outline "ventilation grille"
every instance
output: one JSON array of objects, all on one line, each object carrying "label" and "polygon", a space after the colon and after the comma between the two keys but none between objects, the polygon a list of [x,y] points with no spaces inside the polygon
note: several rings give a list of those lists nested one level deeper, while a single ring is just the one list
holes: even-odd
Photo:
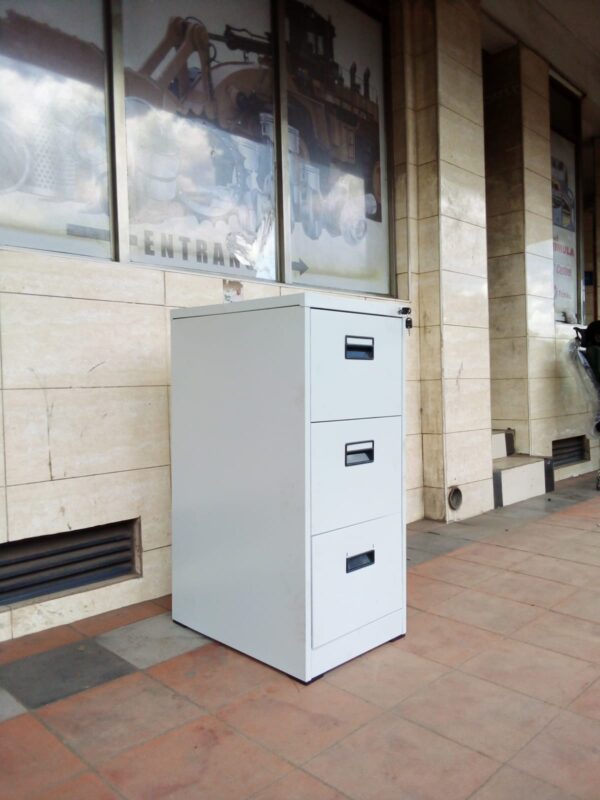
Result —
[{"label": "ventilation grille", "polygon": [[136,573],[136,542],[137,520],[128,520],[78,531],[38,537],[0,545],[0,605],[15,603],[44,595],[67,591],[94,583]]},{"label": "ventilation grille", "polygon": [[589,443],[584,435],[557,440],[552,443],[552,455],[554,463],[554,467],[556,468],[584,461],[589,460]]}]

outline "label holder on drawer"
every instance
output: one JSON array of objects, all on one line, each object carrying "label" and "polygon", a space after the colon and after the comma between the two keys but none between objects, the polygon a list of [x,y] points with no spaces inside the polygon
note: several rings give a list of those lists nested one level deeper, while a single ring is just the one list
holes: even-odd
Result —
[{"label": "label holder on drawer", "polygon": [[351,360],[374,360],[374,337],[364,337],[347,335],[345,338],[345,358]]},{"label": "label holder on drawer", "polygon": [[345,444],[345,466],[348,467],[370,464],[374,462],[374,440],[366,440],[368,441],[350,442]]}]

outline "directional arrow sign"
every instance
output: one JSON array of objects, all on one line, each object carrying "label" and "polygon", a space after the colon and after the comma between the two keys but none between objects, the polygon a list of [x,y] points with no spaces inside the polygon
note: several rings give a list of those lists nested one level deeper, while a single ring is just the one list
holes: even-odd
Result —
[{"label": "directional arrow sign", "polygon": [[300,260],[292,262],[292,269],[297,272],[301,274],[305,273],[309,268],[307,264],[301,259]]}]

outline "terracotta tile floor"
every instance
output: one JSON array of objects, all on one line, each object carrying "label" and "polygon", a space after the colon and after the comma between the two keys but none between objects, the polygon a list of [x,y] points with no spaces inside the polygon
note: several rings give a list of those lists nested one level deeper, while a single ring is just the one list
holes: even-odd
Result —
[{"label": "terracotta tile floor", "polygon": [[0,645],[0,800],[188,799],[193,800],[600,800],[600,494],[595,493],[595,475],[560,483],[555,493],[450,526],[424,521],[409,527],[408,634],[326,674],[322,679],[306,687],[266,666],[170,622],[170,598],[161,598]]}]

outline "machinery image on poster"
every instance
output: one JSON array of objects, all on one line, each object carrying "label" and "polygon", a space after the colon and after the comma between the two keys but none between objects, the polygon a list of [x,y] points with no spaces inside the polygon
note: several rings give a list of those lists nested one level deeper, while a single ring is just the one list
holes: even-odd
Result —
[{"label": "machinery image on poster", "polygon": [[[201,0],[173,0],[169,3],[127,0],[124,4],[124,42],[131,244],[134,260],[268,279],[276,278],[276,238],[274,74],[273,40],[269,0],[223,0],[218,4]],[[385,293],[388,289],[387,194],[383,140],[381,25],[342,0],[286,1],[286,62],[288,69],[288,133],[292,269],[298,282]]]},{"label": "machinery image on poster", "polygon": [[287,77],[292,266],[295,282],[382,293],[388,292],[389,252],[383,102],[382,25],[342,0],[313,0],[309,3],[286,0]]},{"label": "machinery image on poster", "polygon": [[553,236],[554,283],[555,291],[555,316],[562,321],[577,322],[578,299],[577,228],[576,187],[576,151],[573,143],[552,131],[551,144]]},{"label": "machinery image on poster", "polygon": [[130,226],[133,260],[268,279],[275,279],[275,216],[273,124],[273,56],[269,0],[207,2],[203,0],[172,0],[168,3],[144,0],[126,0],[124,7],[124,42]]},{"label": "machinery image on poster", "polygon": [[86,13],[82,15],[79,0],[56,0],[50,3],[39,0],[0,0],[0,230],[3,244],[106,258],[111,256],[108,187],[108,151],[104,85],[106,68],[103,47],[102,2],[92,0],[86,4]]},{"label": "machinery image on poster", "polygon": [[388,292],[389,254],[387,195],[383,111],[382,33],[380,24],[342,0],[314,0],[309,4],[287,0],[287,79],[292,243],[292,264],[295,282],[382,293]]}]

